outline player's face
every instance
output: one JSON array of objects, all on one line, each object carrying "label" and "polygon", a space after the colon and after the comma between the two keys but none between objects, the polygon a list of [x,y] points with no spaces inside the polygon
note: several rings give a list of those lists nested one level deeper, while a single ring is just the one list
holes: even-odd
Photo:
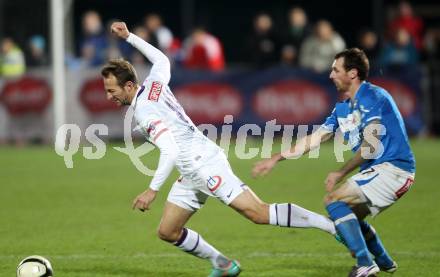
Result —
[{"label": "player's face", "polygon": [[352,79],[350,76],[349,72],[346,71],[343,66],[344,62],[344,58],[337,58],[333,63],[330,78],[332,80],[336,87],[339,92],[344,93],[348,92],[349,89],[351,84]]},{"label": "player's face", "polygon": [[107,78],[103,78],[106,95],[106,96],[109,101],[113,101],[115,103],[119,106],[126,105],[130,105],[129,96],[126,86],[122,87],[118,84],[116,77],[114,75],[110,74]]}]

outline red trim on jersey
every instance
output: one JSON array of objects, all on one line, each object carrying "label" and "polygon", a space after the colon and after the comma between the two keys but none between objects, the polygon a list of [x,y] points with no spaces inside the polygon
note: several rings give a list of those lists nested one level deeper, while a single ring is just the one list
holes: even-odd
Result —
[{"label": "red trim on jersey", "polygon": [[165,128],[163,129],[157,133],[157,134],[153,139],[155,142],[161,134],[168,130],[168,128]]},{"label": "red trim on jersey", "polygon": [[154,121],[150,124],[156,125],[162,122],[161,120],[157,120],[155,121]]}]

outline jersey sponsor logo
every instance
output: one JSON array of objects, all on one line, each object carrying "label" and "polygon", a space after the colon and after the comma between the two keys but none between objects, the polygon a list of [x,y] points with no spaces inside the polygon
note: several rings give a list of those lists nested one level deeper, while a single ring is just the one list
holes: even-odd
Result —
[{"label": "jersey sponsor logo", "polygon": [[163,85],[160,82],[154,81],[152,83],[148,97],[148,101],[149,100],[157,102],[159,99],[162,89]]},{"label": "jersey sponsor logo", "polygon": [[160,137],[160,135],[169,130],[163,125],[161,120],[157,120],[152,122],[147,126],[149,127],[144,128],[146,134],[148,138],[154,142],[155,141]]},{"label": "jersey sponsor logo", "polygon": [[395,194],[397,198],[401,198],[410,188],[414,182],[414,180],[410,178],[408,178],[405,183]]},{"label": "jersey sponsor logo", "polygon": [[161,120],[157,120],[152,122],[151,122],[145,130],[146,130],[146,134],[150,137],[154,137],[156,134],[157,128],[157,124],[158,126],[161,122]]},{"label": "jersey sponsor logo", "polygon": [[219,176],[210,176],[207,180],[207,185],[208,189],[212,192],[216,191],[220,186],[222,182],[222,178]]},{"label": "jersey sponsor logo", "polygon": [[360,112],[356,110],[352,113],[347,115],[347,117],[345,118],[338,118],[338,122],[340,126],[341,131],[345,133],[346,132],[350,132],[354,130],[360,126],[361,122],[361,116]]},{"label": "jersey sponsor logo", "polygon": [[151,134],[154,134],[156,129],[156,126],[152,124],[147,128],[146,133],[147,131],[147,135],[151,136]]}]

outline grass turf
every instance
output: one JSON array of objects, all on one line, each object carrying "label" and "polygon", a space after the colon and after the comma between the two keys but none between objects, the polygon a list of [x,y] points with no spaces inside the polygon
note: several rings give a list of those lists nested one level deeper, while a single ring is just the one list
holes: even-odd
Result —
[{"label": "grass turf", "polygon": [[[155,234],[167,192],[177,173],[170,178],[148,213],[142,213],[130,210],[132,199],[146,188],[150,179],[138,172],[130,162],[127,156],[108,147],[105,157],[99,160],[86,160],[78,152],[74,158],[74,169],[67,169],[61,157],[57,156],[51,147],[8,148],[0,146],[0,258],[0,276],[13,276],[18,262],[26,256],[36,254],[48,257],[54,266],[55,276],[206,276],[210,268],[209,263],[184,253],[159,240]],[[204,208],[191,219],[188,226],[203,235],[205,239],[229,256],[240,260],[244,270],[241,276],[345,276],[354,262],[345,248],[328,235],[320,231],[311,229],[292,229],[254,225],[214,199],[210,199]],[[417,163],[416,181],[411,191],[391,208],[376,218],[370,220],[380,234],[386,246],[400,266],[395,276],[438,276],[440,255],[440,211],[439,207],[440,189],[436,176],[439,166],[440,141],[436,140],[412,141]],[[256,160],[238,160],[231,147],[230,160],[235,173],[257,193],[265,202],[292,202],[317,212],[324,214],[322,199],[324,192],[323,181],[329,171],[340,167],[332,153],[332,144],[322,146],[320,159],[303,159],[283,162],[268,176],[254,181],[250,176],[252,165]],[[158,151],[144,158],[151,167],[157,163]]]}]

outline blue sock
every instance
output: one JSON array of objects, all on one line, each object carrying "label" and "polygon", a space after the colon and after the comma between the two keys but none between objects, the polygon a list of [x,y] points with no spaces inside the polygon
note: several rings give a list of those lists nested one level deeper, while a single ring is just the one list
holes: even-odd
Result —
[{"label": "blue sock", "polygon": [[358,266],[369,266],[373,264],[373,261],[369,254],[369,252],[365,241],[360,228],[359,222],[357,218],[350,208],[345,202],[338,201],[330,204],[326,207],[327,211],[331,218],[334,222],[339,235],[344,239],[350,251],[354,252],[356,257]]},{"label": "blue sock", "polygon": [[366,242],[368,249],[375,257],[376,263],[381,267],[388,268],[393,265],[393,260],[387,252],[380,239],[374,228],[365,221],[359,221],[360,227]]}]

